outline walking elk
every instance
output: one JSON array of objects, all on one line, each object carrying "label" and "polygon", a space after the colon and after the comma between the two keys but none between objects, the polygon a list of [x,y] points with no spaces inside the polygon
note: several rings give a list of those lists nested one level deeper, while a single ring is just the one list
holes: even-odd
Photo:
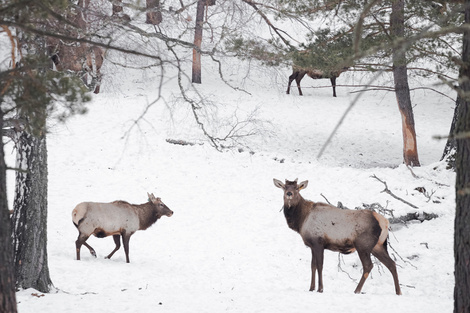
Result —
[{"label": "walking elk", "polygon": [[138,205],[134,205],[124,201],[116,201],[109,203],[83,202],[77,205],[72,212],[72,219],[79,232],[78,238],[76,241],[76,252],[77,260],[80,260],[80,249],[82,245],[85,245],[93,256],[96,257],[96,251],[85,242],[92,234],[99,238],[103,238],[112,235],[116,245],[115,249],[105,258],[111,258],[116,251],[120,249],[120,235],[122,237],[126,258],[126,262],[129,263],[129,241],[131,236],[138,230],[144,230],[151,226],[164,215],[169,217],[174,214],[159,198],[155,198],[154,194],[148,194],[149,201],[143,204]]}]

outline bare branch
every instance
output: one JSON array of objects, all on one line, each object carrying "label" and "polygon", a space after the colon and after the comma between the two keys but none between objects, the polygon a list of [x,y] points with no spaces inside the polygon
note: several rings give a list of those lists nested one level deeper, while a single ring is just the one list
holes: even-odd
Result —
[{"label": "bare branch", "polygon": [[401,201],[406,204],[410,206],[415,209],[419,209],[418,207],[403,199],[399,197],[394,194],[389,190],[386,182],[380,179],[375,175],[375,174],[371,176],[371,177],[376,179],[382,183],[384,184],[385,188],[382,192],[384,192],[388,194],[394,198]]}]

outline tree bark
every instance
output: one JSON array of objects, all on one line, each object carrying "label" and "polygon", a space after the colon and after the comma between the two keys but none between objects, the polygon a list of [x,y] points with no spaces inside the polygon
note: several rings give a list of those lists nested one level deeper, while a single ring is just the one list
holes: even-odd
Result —
[{"label": "tree bark", "polygon": [[[400,47],[398,47],[393,49],[393,72],[396,96],[398,105],[402,120],[403,146],[403,152],[404,164],[412,166],[420,166],[418,155],[414,118],[407,75],[406,50]],[[399,40],[404,38],[404,0],[392,0],[391,27],[391,33],[393,40]]]},{"label": "tree bark", "polygon": [[201,48],[203,29],[203,25],[204,9],[206,0],[199,0],[197,4],[196,23],[195,28],[195,32],[194,43],[195,47],[193,50],[192,78],[192,83],[201,83],[201,53],[200,55]]},{"label": "tree bark", "polygon": [[16,174],[16,183],[14,205],[14,212],[12,218],[14,257],[16,282],[17,288],[33,288],[42,292],[49,292],[52,284],[49,274],[47,254],[47,153],[45,132],[42,132],[35,137],[26,131],[20,131],[16,142],[17,156],[17,165],[19,169]]},{"label": "tree bark", "polygon": [[[7,200],[6,181],[6,168],[4,156],[3,141],[3,135],[0,139],[0,312],[17,312],[14,272],[13,256],[13,252],[11,239],[10,220]],[[3,128],[3,112],[0,111],[0,132]],[[1,102],[1,94],[0,96],[0,104]]]},{"label": "tree bark", "polygon": [[[456,141],[457,150],[456,159],[456,210],[454,240],[454,250],[455,264],[454,313],[466,313],[470,312],[470,208],[470,31],[466,28],[463,35],[463,42],[462,65],[459,76],[460,86],[460,93],[462,100],[459,106],[459,111],[456,127],[456,133],[459,137]],[[465,23],[468,27],[470,23],[470,0],[465,0]]]},{"label": "tree bark", "polygon": [[123,6],[116,3],[122,3],[122,0],[114,0],[112,6],[112,16],[119,15],[123,12]]},{"label": "tree bark", "polygon": [[146,22],[147,24],[158,25],[162,22],[162,15],[160,5],[160,0],[146,0],[146,6],[147,10],[146,17]]},{"label": "tree bark", "polygon": [[441,160],[445,160],[447,163],[447,169],[455,169],[456,148],[455,129],[457,121],[459,117],[459,109],[462,98],[458,93],[456,101],[456,106],[454,110],[454,114],[449,133],[449,136],[446,143]]}]

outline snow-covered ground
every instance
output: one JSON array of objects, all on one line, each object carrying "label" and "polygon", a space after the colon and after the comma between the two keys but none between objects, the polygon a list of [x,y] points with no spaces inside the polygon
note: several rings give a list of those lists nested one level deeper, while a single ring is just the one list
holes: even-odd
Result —
[{"label": "snow-covered ground", "polygon": [[[157,96],[158,75],[149,70],[143,72],[109,67],[115,72],[105,78],[101,94],[95,96],[86,115],[73,117],[65,124],[52,125],[48,138],[49,168],[48,251],[50,272],[55,290],[47,295],[30,289],[17,292],[19,312],[305,312],[453,312],[453,266],[454,173],[445,169],[445,164],[439,161],[445,142],[433,140],[432,135],[447,135],[454,108],[452,101],[429,91],[414,91],[412,96],[422,167],[410,170],[402,164],[402,143],[401,122],[394,94],[381,91],[365,93],[345,121],[321,158],[317,159],[318,152],[353,98],[352,89],[337,87],[338,98],[331,98],[331,88],[313,89],[307,87],[329,85],[329,80],[302,80],[304,96],[299,98],[295,87],[291,96],[285,93],[289,69],[253,69],[250,77],[243,80],[245,63],[237,63],[225,68],[228,80],[243,87],[248,93],[235,90],[221,82],[208,60],[204,59],[203,82],[199,91],[215,104],[210,113],[226,119],[218,124],[214,120],[211,128],[222,129],[235,115],[241,120],[255,110],[259,135],[247,139],[236,149],[218,152],[205,141],[186,104],[179,99],[175,79],[167,81],[162,89],[166,100],[152,105],[138,126],[132,127],[134,121]],[[396,260],[403,296],[395,296],[392,277],[386,268],[377,263],[359,296],[353,293],[361,274],[361,265],[357,254],[343,256],[329,251],[325,252],[324,293],[308,292],[310,281],[310,250],[305,247],[299,235],[288,228],[282,212],[282,192],[273,185],[273,179],[297,179],[309,181],[308,188],[301,192],[305,198],[315,201],[341,202],[349,208],[377,202],[393,211],[395,216],[418,211],[439,214],[437,219],[394,227],[389,239],[391,256]],[[130,264],[126,264],[123,248],[111,260],[103,259],[114,247],[113,238],[90,238],[87,242],[97,250],[98,258],[93,258],[84,247],[81,261],[75,260],[75,241],[78,233],[71,220],[71,211],[78,202],[124,200],[134,203],[147,202],[147,192],[152,192],[174,211],[173,217],[163,217],[148,230],[137,232],[130,240]],[[385,180],[393,193],[419,207],[414,209],[382,192],[385,186],[372,176]],[[353,73],[345,73],[338,80],[338,84],[358,83],[363,78]],[[179,139],[198,143],[192,146],[171,145],[165,139]],[[11,203],[14,186],[10,172],[9,189]],[[424,187],[430,198],[417,191],[416,187]],[[9,155],[10,166],[15,157]]]}]

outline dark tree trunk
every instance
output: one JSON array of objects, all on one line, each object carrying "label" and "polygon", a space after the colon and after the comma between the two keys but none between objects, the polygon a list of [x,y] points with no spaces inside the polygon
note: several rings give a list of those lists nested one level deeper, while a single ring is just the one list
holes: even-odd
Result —
[{"label": "dark tree trunk", "polygon": [[[3,141],[3,137],[2,135],[0,145],[0,312],[17,312],[15,288],[13,253],[11,238],[10,221],[7,199],[6,182],[6,168],[4,156]],[[0,110],[0,132],[3,128],[3,114]]]},{"label": "dark tree trunk", "polygon": [[462,101],[462,97],[458,94],[452,122],[450,129],[448,138],[441,159],[446,161],[448,165],[447,166],[448,169],[455,169],[456,148],[455,129],[456,124],[459,117],[459,106]]},{"label": "dark tree trunk", "polygon": [[49,274],[47,254],[47,157],[46,138],[44,132],[34,136],[25,131],[20,131],[16,142],[17,156],[17,166],[20,170],[16,174],[16,184],[14,204],[14,212],[12,218],[14,257],[17,288],[33,288],[42,292],[49,292],[52,284]]},{"label": "dark tree trunk", "polygon": [[146,0],[146,9],[147,7],[146,22],[147,24],[158,25],[162,22],[162,15],[160,5],[160,0]]},{"label": "dark tree trunk", "polygon": [[[401,113],[403,138],[403,151],[404,163],[411,166],[420,166],[418,154],[414,118],[410,95],[407,73],[406,56],[406,50],[400,47],[394,49],[393,54],[393,72],[396,96],[400,113]],[[392,3],[391,26],[391,35],[396,40],[402,39],[404,36],[404,0],[393,0]]]},{"label": "dark tree trunk", "polygon": [[201,83],[201,48],[203,29],[204,8],[205,6],[206,0],[199,0],[197,4],[196,23],[195,28],[195,32],[194,43],[195,47],[193,50],[192,79],[192,83]]},{"label": "dark tree trunk", "polygon": [[[469,95],[470,91],[470,31],[465,29],[463,37],[463,41],[462,66],[459,77],[462,100],[459,106],[458,117],[456,124],[457,141],[456,168],[456,212],[454,237],[455,277],[454,300],[454,313],[466,313],[470,312],[470,218],[470,99]],[[470,23],[470,0],[465,0],[465,23],[468,27]]]}]

